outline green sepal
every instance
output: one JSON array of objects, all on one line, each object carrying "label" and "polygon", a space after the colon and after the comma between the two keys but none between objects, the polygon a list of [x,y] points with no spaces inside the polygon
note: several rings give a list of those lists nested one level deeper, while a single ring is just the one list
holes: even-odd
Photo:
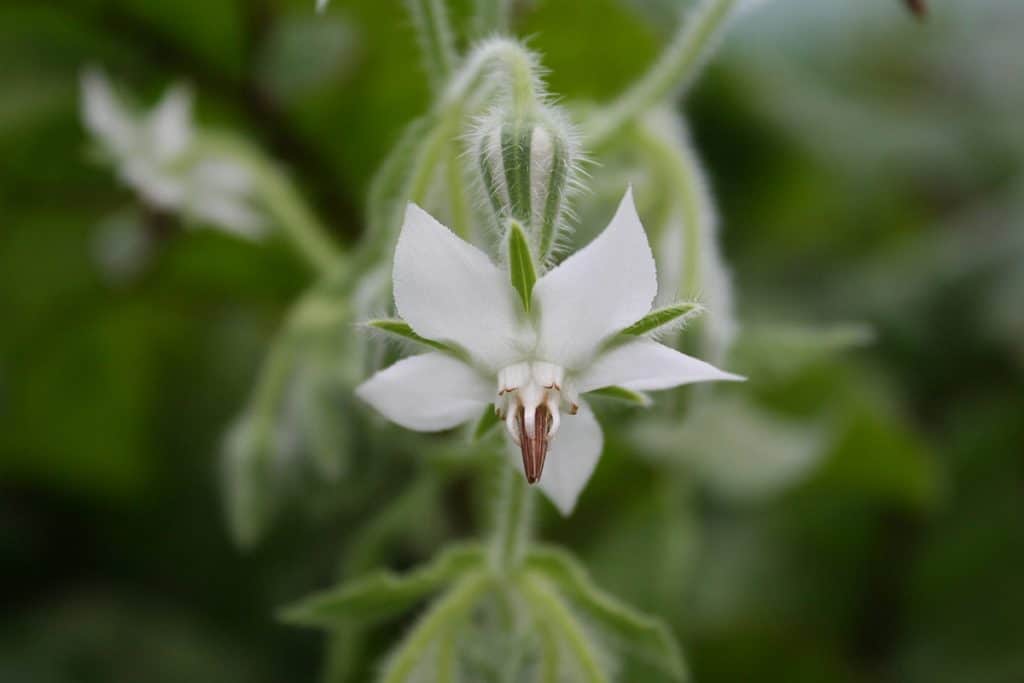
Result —
[{"label": "green sepal", "polygon": [[554,247],[559,227],[558,223],[562,213],[562,205],[565,198],[567,181],[569,173],[569,164],[565,141],[559,135],[551,135],[552,145],[551,169],[540,230],[539,249],[540,259],[546,260]]},{"label": "green sepal", "polygon": [[653,310],[637,322],[623,330],[620,334],[627,336],[640,336],[655,332],[665,327],[701,314],[704,310],[703,306],[695,302],[678,302],[673,304]]},{"label": "green sepal", "polygon": [[506,123],[501,130],[501,139],[503,166],[506,178],[506,183],[513,218],[528,222],[531,218],[531,181],[530,177],[532,136],[533,126],[521,121]]},{"label": "green sepal", "polygon": [[519,294],[525,310],[529,312],[531,304],[532,289],[537,279],[537,273],[528,239],[521,224],[517,221],[513,220],[508,223],[508,263],[509,273],[512,285]]},{"label": "green sepal", "polygon": [[366,320],[365,325],[383,331],[391,335],[429,347],[449,354],[458,355],[457,350],[446,344],[425,338],[417,334],[406,321],[396,318]]},{"label": "green sepal", "polygon": [[597,396],[614,400],[628,403],[642,407],[649,407],[652,402],[650,398],[647,394],[619,386],[610,386],[588,392],[589,396]]},{"label": "green sepal", "polygon": [[477,442],[485,438],[501,421],[493,405],[488,405],[484,410],[480,417],[475,424],[472,434],[472,441]]},{"label": "green sepal", "polygon": [[624,654],[640,658],[662,670],[676,680],[686,680],[687,672],[680,649],[667,624],[660,619],[643,614],[597,587],[582,566],[568,553],[558,548],[539,546],[533,548],[528,555],[526,565],[528,572],[542,577],[586,617],[586,621],[614,642]]},{"label": "green sepal", "polygon": [[379,571],[307,598],[280,611],[280,620],[297,625],[332,628],[342,622],[379,620],[402,612],[476,568],[481,566],[486,556],[485,549],[478,544],[457,545],[444,551],[428,564],[404,575],[399,575],[389,571]]}]

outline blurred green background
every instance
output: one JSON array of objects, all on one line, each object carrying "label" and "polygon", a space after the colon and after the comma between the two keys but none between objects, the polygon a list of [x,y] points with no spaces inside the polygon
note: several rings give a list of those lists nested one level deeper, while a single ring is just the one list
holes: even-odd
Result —
[{"label": "blurred green background", "polygon": [[[628,432],[617,433],[572,519],[545,514],[543,534],[579,553],[603,587],[673,623],[698,681],[1024,681],[1024,5],[1017,0],[933,1],[928,21],[917,24],[895,0],[776,0],[741,18],[685,107],[722,211],[724,252],[735,276],[742,325],[771,337],[773,325],[861,321],[874,329],[872,344],[787,364],[749,363],[755,401],[791,418],[814,415],[828,435],[807,475],[769,495],[739,495],[728,471],[684,485],[631,455]],[[413,34],[399,0],[336,0],[321,17],[308,1],[5,0],[0,7],[0,615],[0,681],[315,681],[323,658],[321,634],[284,627],[272,618],[276,607],[333,581],[341,565],[409,567],[448,539],[476,534],[473,479],[418,463],[415,436],[354,446],[350,476],[333,486],[312,481],[254,551],[237,551],[224,525],[216,455],[226,426],[244,403],[268,343],[289,304],[310,282],[306,271],[283,245],[243,243],[212,231],[183,231],[174,218],[143,210],[107,169],[91,162],[78,113],[78,75],[94,63],[150,101],[170,82],[184,79],[196,88],[199,120],[239,130],[281,161],[340,242],[350,247],[361,233],[368,182],[402,129],[429,104]],[[515,28],[543,57],[552,90],[568,99],[605,99],[615,94],[653,58],[673,27],[674,0],[538,0],[520,4]],[[379,510],[391,499],[431,512],[403,533],[388,536]],[[365,672],[403,626],[396,623],[370,639],[360,665]],[[686,574],[651,575],[670,554]],[[736,351],[759,355],[755,334]],[[143,235],[142,247],[124,246],[124,235]],[[399,454],[375,463],[380,448]]]}]

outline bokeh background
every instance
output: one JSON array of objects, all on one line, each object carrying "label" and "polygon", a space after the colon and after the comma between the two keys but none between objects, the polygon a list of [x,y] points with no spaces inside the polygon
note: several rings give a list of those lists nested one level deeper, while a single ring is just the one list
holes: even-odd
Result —
[{"label": "bokeh background", "polygon": [[[671,621],[698,681],[1024,681],[1024,5],[1017,0],[933,0],[928,21],[916,23],[896,0],[776,0],[743,17],[684,106],[719,201],[724,252],[734,272],[741,323],[786,350],[751,377],[754,399],[777,416],[814,422],[812,448],[806,428],[782,443],[808,455],[796,476],[778,475],[739,445],[691,444],[694,476],[669,475],[626,452],[653,435],[618,431],[574,517],[566,521],[545,513],[542,535],[573,548],[608,590]],[[316,681],[321,668],[323,636],[276,623],[276,607],[330,583],[342,568],[409,567],[448,540],[476,534],[474,478],[416,460],[414,439],[352,444],[350,475],[333,484],[313,481],[287,505],[261,545],[243,552],[232,543],[224,521],[217,456],[226,426],[244,403],[269,341],[310,275],[282,244],[241,242],[212,231],[185,231],[173,217],[145,210],[90,156],[78,113],[78,78],[83,65],[98,64],[149,102],[169,83],[184,79],[196,89],[200,121],[238,130],[282,162],[340,243],[350,247],[361,234],[368,182],[403,127],[429,103],[412,32],[398,0],[335,0],[324,16],[314,15],[312,1],[5,0],[0,7],[0,628],[0,680],[13,682]],[[543,55],[552,90],[568,99],[607,99],[657,55],[678,8],[674,0],[538,0],[522,3],[515,28]],[[871,329],[871,342],[811,354],[784,325],[824,327],[852,321]],[[399,622],[363,642],[358,665],[364,672],[404,626]]]}]

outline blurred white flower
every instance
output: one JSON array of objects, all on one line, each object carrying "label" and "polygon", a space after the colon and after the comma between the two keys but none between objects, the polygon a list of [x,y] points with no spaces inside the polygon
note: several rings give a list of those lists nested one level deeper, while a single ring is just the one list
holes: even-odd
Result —
[{"label": "blurred white flower", "polygon": [[122,182],[136,190],[145,201],[161,209],[181,212],[188,217],[243,237],[257,238],[265,231],[265,222],[252,205],[253,179],[248,169],[236,160],[222,155],[205,154],[197,149],[191,117],[192,99],[190,91],[183,86],[176,86],[167,91],[152,111],[145,113],[131,111],[117,96],[103,72],[88,68],[81,77],[83,122],[115,167]]},{"label": "blurred white flower", "polygon": [[[539,485],[564,515],[571,512],[600,455],[603,443],[601,428],[580,394],[615,386],[636,392],[665,389],[693,382],[742,379],[645,337],[622,337],[623,331],[647,316],[657,291],[655,261],[629,191],[609,225],[596,239],[536,281],[527,314],[507,274],[492,263],[484,253],[459,238],[417,206],[409,205],[396,249],[393,275],[395,303],[400,315],[418,336],[456,350],[452,353],[432,352],[407,358],[374,375],[357,389],[357,395],[395,423],[420,431],[441,431],[476,418],[489,403],[503,418],[512,441],[518,445],[528,481]],[[546,459],[548,471],[540,481]]]}]

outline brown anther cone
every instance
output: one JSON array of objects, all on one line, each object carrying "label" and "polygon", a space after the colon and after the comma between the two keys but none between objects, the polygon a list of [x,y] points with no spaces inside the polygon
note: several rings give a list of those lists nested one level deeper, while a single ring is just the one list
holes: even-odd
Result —
[{"label": "brown anther cone", "polygon": [[520,408],[517,417],[521,451],[526,478],[529,484],[534,484],[540,480],[548,449],[548,432],[550,428],[551,418],[546,406],[542,405],[536,409],[533,434],[528,434],[526,429],[524,408]]}]

